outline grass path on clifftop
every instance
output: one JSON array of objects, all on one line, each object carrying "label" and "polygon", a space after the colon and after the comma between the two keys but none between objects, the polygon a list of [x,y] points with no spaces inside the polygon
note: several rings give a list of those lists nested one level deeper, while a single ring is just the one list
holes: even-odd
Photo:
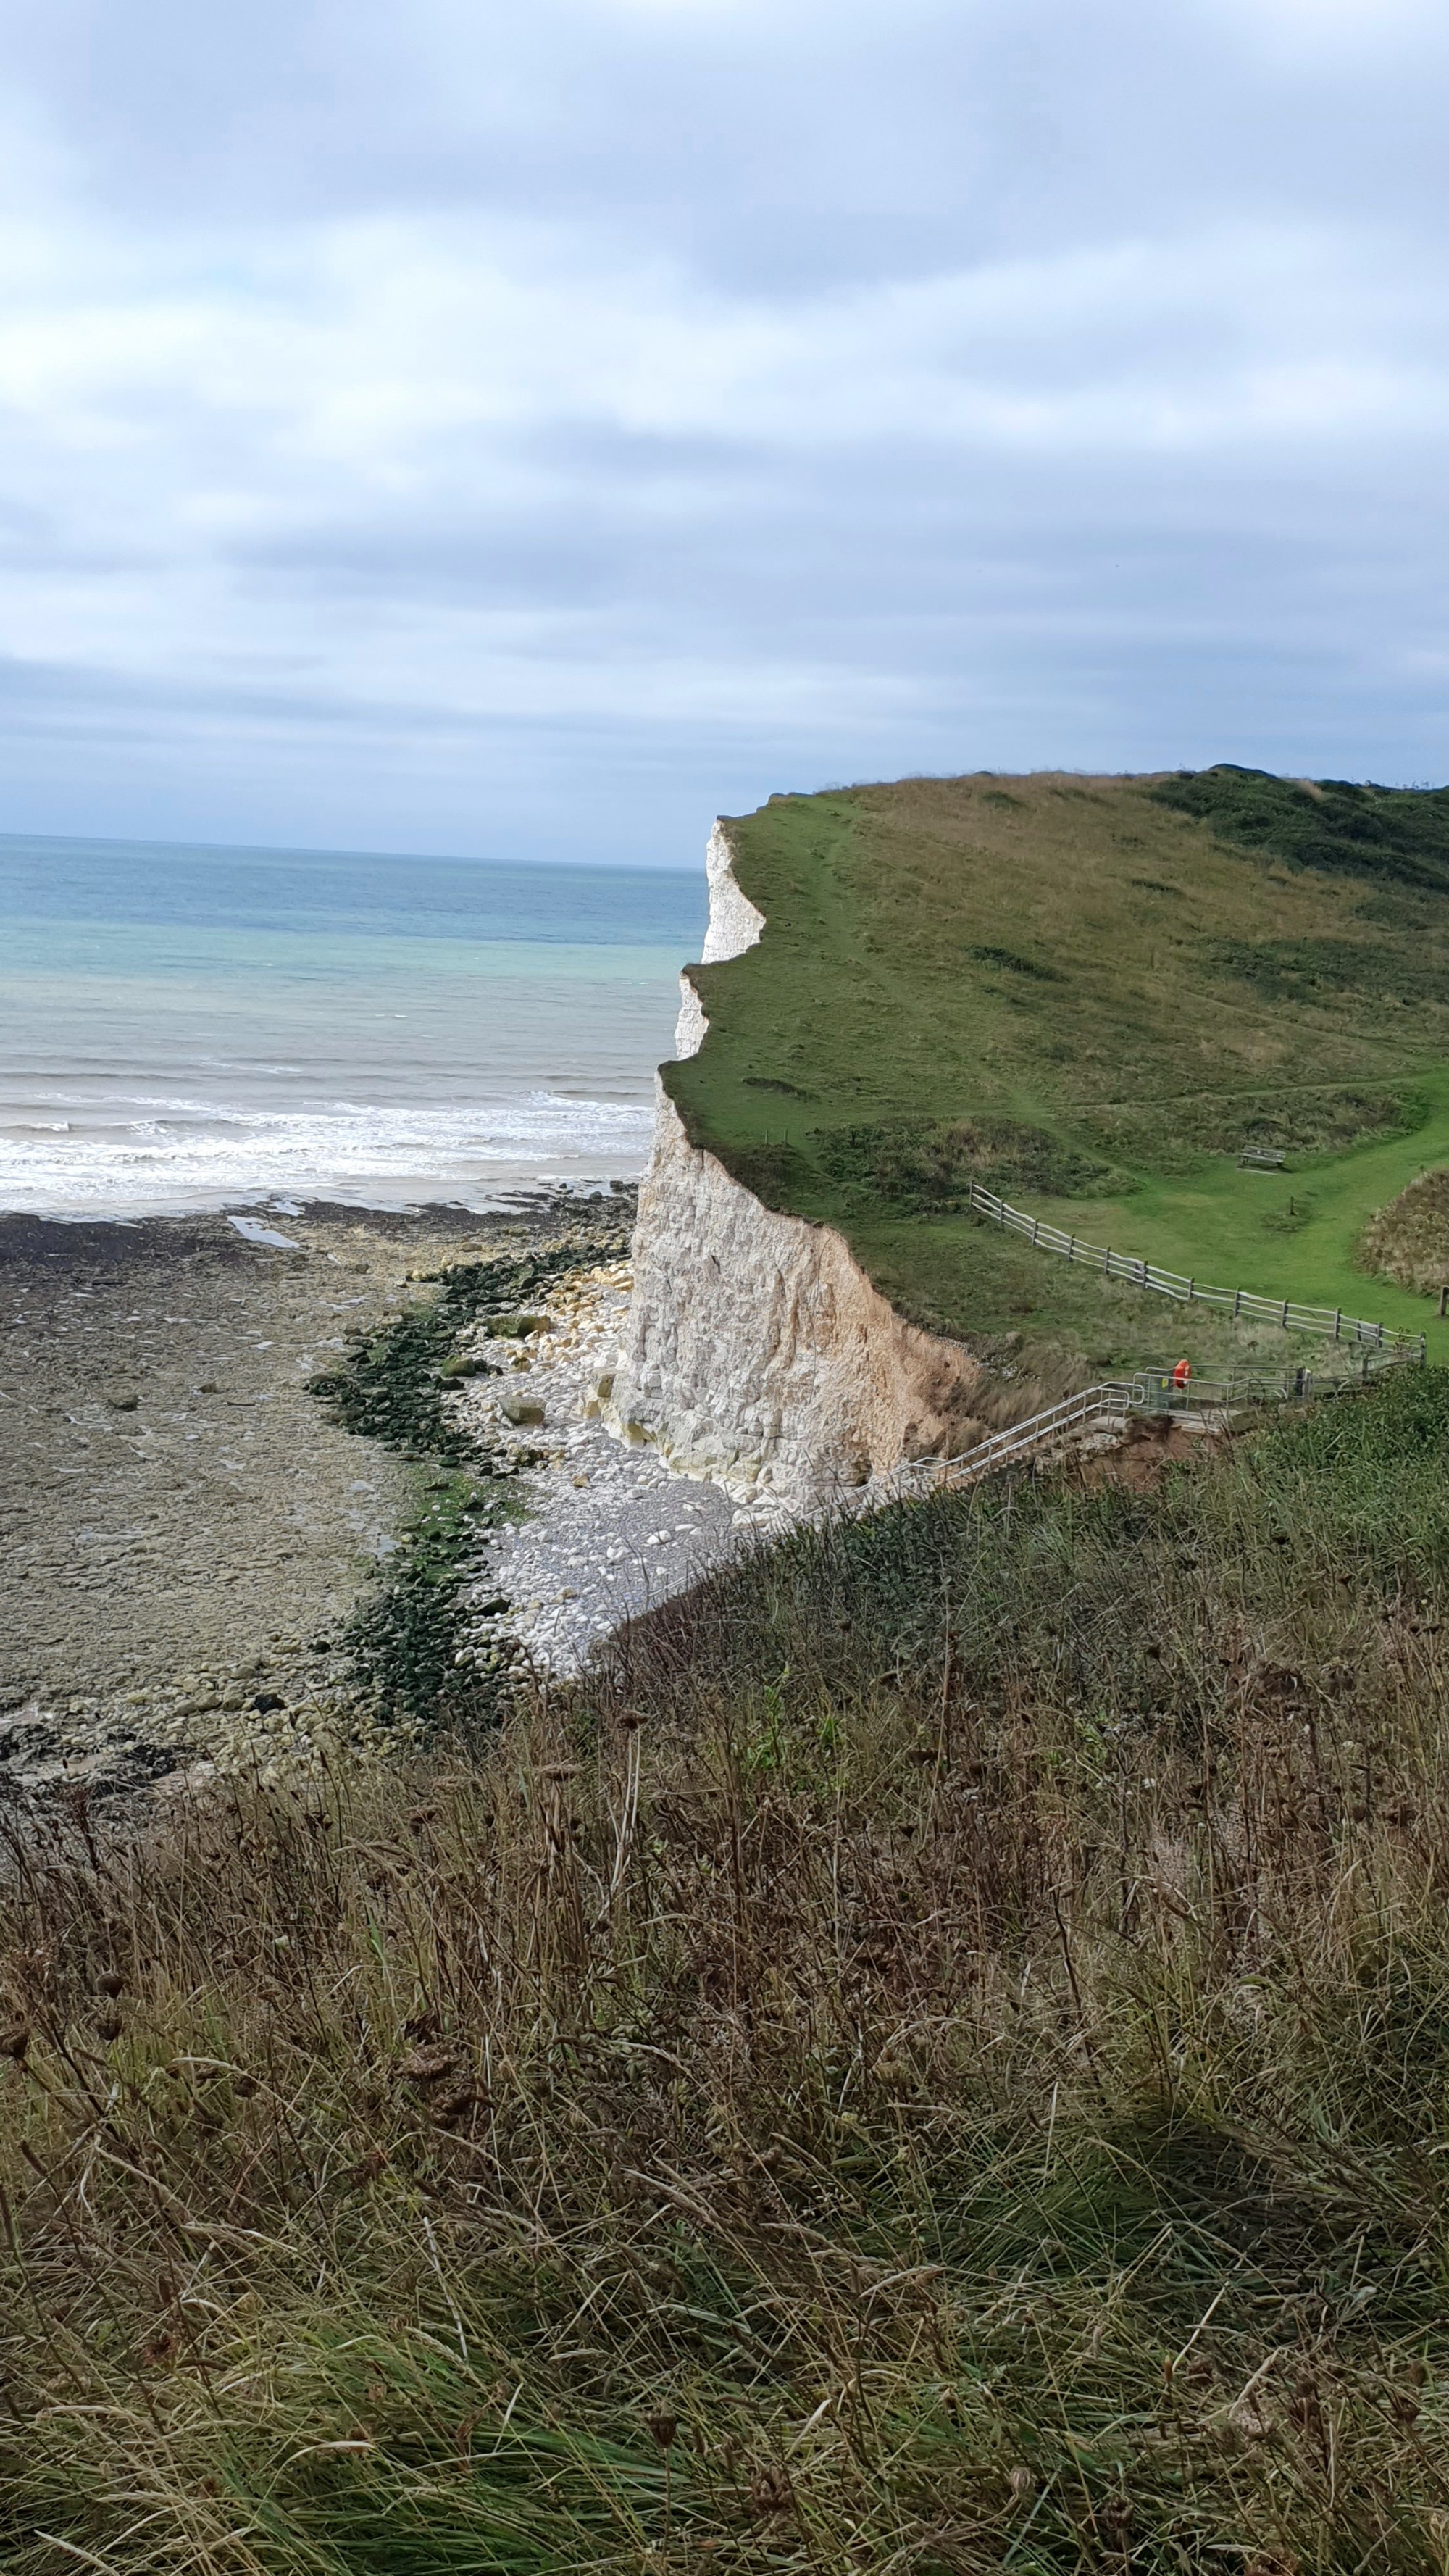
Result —
[{"label": "grass path on clifftop", "polygon": [[[768,923],[759,945],[731,963],[691,970],[711,1025],[702,1052],[664,1075],[689,1129],[769,1204],[838,1226],[891,1300],[923,1322],[989,1347],[1009,1332],[1025,1338],[1032,1366],[1122,1365],[1167,1347],[1211,1363],[1242,1347],[1220,1321],[1072,1273],[966,1214],[961,1193],[970,1176],[1081,1234],[1218,1284],[1340,1307],[1449,1341],[1430,1304],[1358,1270],[1354,1249],[1366,1220],[1422,1169],[1449,1159],[1449,793],[1317,788],[1226,770],[1167,780],[929,779],[780,799],[729,825],[741,883]],[[1252,1142],[1284,1151],[1282,1173],[1239,1169],[1237,1150]]]},{"label": "grass path on clifftop", "polygon": [[1370,1216],[1426,1169],[1449,1162],[1449,1067],[1437,1067],[1418,1076],[1414,1085],[1429,1114],[1415,1131],[1334,1155],[1294,1158],[1283,1171],[1240,1169],[1234,1161],[1207,1162],[1189,1177],[1168,1178],[1145,1170],[1130,1195],[1092,1201],[1033,1199],[1033,1211],[1131,1252],[1146,1247],[1152,1260],[1214,1284],[1251,1286],[1265,1294],[1303,1297],[1419,1331],[1435,1320],[1432,1306],[1356,1266],[1352,1249]]}]

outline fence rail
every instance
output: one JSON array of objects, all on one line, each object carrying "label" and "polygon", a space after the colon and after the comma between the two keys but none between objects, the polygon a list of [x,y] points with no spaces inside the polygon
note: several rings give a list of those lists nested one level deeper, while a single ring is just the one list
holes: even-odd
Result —
[{"label": "fence rail", "polygon": [[1248,1372],[1221,1379],[1193,1378],[1183,1385],[1166,1373],[1140,1372],[1130,1380],[1101,1382],[1000,1431],[957,1456],[902,1462],[888,1480],[899,1497],[918,1495],[945,1483],[957,1487],[1031,1458],[1098,1427],[1121,1429],[1130,1416],[1167,1413],[1229,1417],[1234,1410],[1276,1402],[1296,1402],[1360,1391],[1391,1368],[1423,1363],[1423,1350],[1401,1347],[1363,1350],[1356,1374],[1334,1377],[1300,1368],[1285,1380]]},{"label": "fence rail", "polygon": [[1332,1337],[1336,1341],[1423,1357],[1426,1336],[1345,1314],[1341,1310],[1264,1297],[1243,1289],[1218,1289],[1136,1257],[1090,1243],[1013,1207],[976,1182],[969,1185],[968,1202],[973,1209],[1029,1240],[1035,1246],[1101,1271],[1108,1277],[1160,1293],[1183,1303],[1198,1302],[1224,1310],[1234,1317],[1266,1321],[1285,1329]]},{"label": "fence rail", "polygon": [[904,1463],[893,1472],[892,1480],[905,1493],[946,1480],[956,1483],[969,1481],[1082,1430],[1098,1420],[1124,1424],[1131,1410],[1134,1390],[1131,1382],[1101,1382],[983,1440],[970,1450],[948,1459],[928,1458]]}]

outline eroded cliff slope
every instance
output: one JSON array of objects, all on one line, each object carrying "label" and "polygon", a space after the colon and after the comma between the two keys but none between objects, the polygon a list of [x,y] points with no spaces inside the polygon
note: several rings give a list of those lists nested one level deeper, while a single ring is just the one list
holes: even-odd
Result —
[{"label": "eroded cliff slope", "polygon": [[[988,1375],[967,1348],[906,1323],[875,1289],[836,1230],[768,1209],[710,1153],[695,1147],[661,1082],[650,1168],[641,1192],[629,1334],[612,1393],[614,1421],[632,1438],[649,1438],[679,1469],[720,1478],[739,1492],[767,1489],[796,1508],[861,1485],[907,1458],[966,1448],[983,1428]],[[703,962],[713,965],[738,955],[761,938],[766,919],[737,885],[726,828],[717,823],[707,853],[711,916]],[[709,1027],[696,987],[686,972],[676,1042],[680,1058],[697,1053]]]}]

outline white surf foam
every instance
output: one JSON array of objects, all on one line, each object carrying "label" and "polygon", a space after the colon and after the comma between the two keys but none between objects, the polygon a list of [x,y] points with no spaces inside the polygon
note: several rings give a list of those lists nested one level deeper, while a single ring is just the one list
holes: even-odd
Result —
[{"label": "white surf foam", "polygon": [[192,1098],[55,1100],[55,1122],[0,1118],[0,1209],[37,1214],[129,1215],[218,1206],[277,1194],[392,1204],[437,1196],[467,1200],[522,1181],[631,1178],[643,1168],[653,1120],[649,1105],[534,1092],[514,1100],[442,1109],[340,1103],[299,1112],[266,1111]]}]

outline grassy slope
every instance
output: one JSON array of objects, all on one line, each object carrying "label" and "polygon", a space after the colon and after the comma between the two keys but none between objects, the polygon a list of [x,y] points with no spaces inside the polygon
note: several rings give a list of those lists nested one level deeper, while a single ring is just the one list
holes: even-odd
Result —
[{"label": "grassy slope", "polygon": [[[902,1133],[965,1117],[1025,1122],[1104,1175],[1078,1195],[1005,1186],[1002,1193],[1088,1236],[1217,1283],[1326,1303],[1449,1338],[1424,1301],[1356,1269],[1353,1246],[1368,1216],[1427,1164],[1449,1159],[1449,875],[1436,851],[1449,823],[1438,796],[1380,799],[1409,851],[1319,835],[1295,847],[1296,799],[1316,824],[1324,802],[1272,781],[1267,846],[1246,847],[1231,774],[1206,773],[1208,818],[1161,803],[1149,781],[974,777],[781,798],[731,825],[742,885],[768,916],[761,945],[730,965],[693,970],[711,1025],[703,1053],[665,1075],[690,1130],[773,1204],[838,1225],[892,1301],[926,1322],[986,1344],[1011,1328],[1098,1365],[1173,1354],[1220,1355],[1220,1325],[1074,1275],[956,1211],[901,1207],[843,1168],[841,1140],[863,1125]],[[1283,1175],[1237,1169],[1236,1144],[1277,1134],[1292,1150]],[[1378,1101],[1389,1128],[1343,1136]]]},{"label": "grassy slope", "polygon": [[1431,1369],[1192,1459],[1153,1490],[1056,1479],[802,1532],[658,1614],[603,1673],[513,1721],[481,1758],[327,1777],[316,1796],[217,1797],[127,1855],[74,1803],[10,1839],[0,1889],[0,2564],[13,2576],[158,2576],[704,2576],[997,2576],[1210,2576],[1443,2576],[1449,2484],[1446,2091],[1449,2086],[1449,1373]]}]

